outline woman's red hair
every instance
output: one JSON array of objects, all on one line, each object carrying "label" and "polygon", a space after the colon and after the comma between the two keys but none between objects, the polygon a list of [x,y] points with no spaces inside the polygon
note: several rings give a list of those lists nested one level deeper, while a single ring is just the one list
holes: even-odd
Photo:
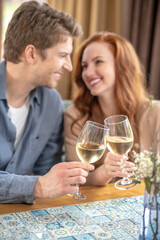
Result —
[{"label": "woman's red hair", "polygon": [[98,122],[104,123],[104,117],[102,112],[98,103],[98,98],[91,95],[82,78],[82,70],[81,61],[84,50],[88,45],[94,42],[101,42],[110,43],[114,47],[115,57],[116,85],[115,83],[115,95],[120,113],[121,114],[127,115],[131,123],[136,140],[138,140],[138,133],[136,121],[136,113],[138,109],[142,103],[146,99],[147,93],[145,86],[145,77],[143,73],[142,67],[139,60],[137,55],[132,45],[124,38],[114,33],[108,32],[101,32],[93,35],[84,41],[81,45],[76,55],[74,63],[73,79],[78,87],[78,92],[73,100],[76,108],[78,109],[81,114],[80,118],[76,119],[73,123],[72,126],[86,115],[88,120],[90,119],[94,120]]}]

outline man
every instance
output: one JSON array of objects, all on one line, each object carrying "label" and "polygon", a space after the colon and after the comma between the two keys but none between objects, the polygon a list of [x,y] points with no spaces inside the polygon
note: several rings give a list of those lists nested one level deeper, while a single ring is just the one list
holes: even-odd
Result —
[{"label": "man", "polygon": [[0,203],[21,203],[19,202],[33,203],[36,198],[56,198],[69,193],[73,193],[77,191],[76,183],[84,184],[89,171],[93,170],[92,165],[77,162],[69,163],[61,163],[61,150],[63,143],[63,104],[58,92],[54,89],[58,81],[65,70],[70,71],[72,70],[70,55],[72,51],[72,44],[73,38],[81,35],[81,28],[72,17],[64,13],[51,8],[46,3],[40,4],[35,1],[23,2],[15,12],[9,24],[6,34],[4,45],[4,60],[0,64],[0,167]]}]

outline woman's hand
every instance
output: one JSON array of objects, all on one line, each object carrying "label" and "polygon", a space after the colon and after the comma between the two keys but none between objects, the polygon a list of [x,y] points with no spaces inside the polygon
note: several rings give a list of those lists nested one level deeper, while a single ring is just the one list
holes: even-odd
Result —
[{"label": "woman's hand", "polygon": [[104,161],[104,165],[106,172],[107,176],[111,178],[118,177],[131,177],[133,172],[135,168],[135,164],[128,161],[128,156],[124,155],[121,156],[113,154],[114,153],[108,152],[106,157]]}]

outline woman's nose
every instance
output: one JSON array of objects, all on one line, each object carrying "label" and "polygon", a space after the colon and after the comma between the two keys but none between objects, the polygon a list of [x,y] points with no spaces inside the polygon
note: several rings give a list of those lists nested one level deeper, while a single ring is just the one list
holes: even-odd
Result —
[{"label": "woman's nose", "polygon": [[94,67],[91,63],[90,66],[89,64],[86,70],[86,75],[89,76],[94,74],[95,72]]}]

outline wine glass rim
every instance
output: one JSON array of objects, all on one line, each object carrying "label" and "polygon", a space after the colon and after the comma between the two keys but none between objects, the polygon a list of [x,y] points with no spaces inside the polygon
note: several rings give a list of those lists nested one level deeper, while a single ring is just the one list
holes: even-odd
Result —
[{"label": "wine glass rim", "polygon": [[85,123],[87,124],[88,123],[95,126],[100,129],[101,129],[105,130],[103,129],[108,130],[110,129],[104,125],[97,122],[96,122],[89,120]]},{"label": "wine glass rim", "polygon": [[[104,123],[111,124],[109,125],[115,124],[113,125],[118,124],[123,122],[129,119],[128,118],[127,116],[122,114],[117,114],[119,115],[113,115],[109,117],[107,117],[104,121]],[[114,118],[118,118],[119,116],[124,117],[124,119],[120,121],[116,122],[107,122],[108,119]]]}]

